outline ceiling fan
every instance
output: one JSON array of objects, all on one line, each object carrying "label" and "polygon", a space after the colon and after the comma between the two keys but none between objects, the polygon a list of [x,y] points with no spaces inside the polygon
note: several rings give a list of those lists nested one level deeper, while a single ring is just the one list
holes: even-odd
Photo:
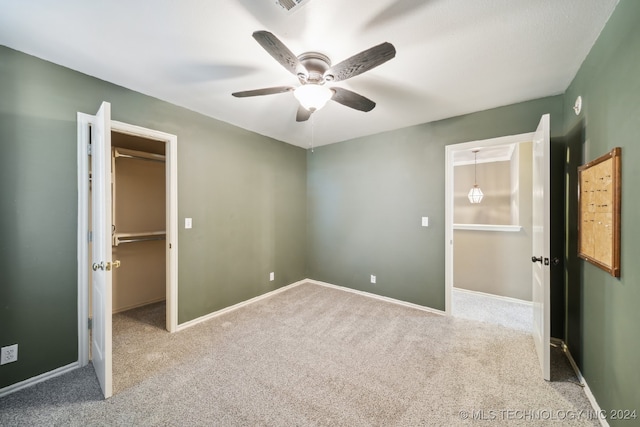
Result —
[{"label": "ceiling fan", "polygon": [[297,87],[283,86],[236,92],[231,95],[238,97],[249,97],[276,94],[292,91],[300,103],[295,120],[299,122],[308,120],[313,112],[323,107],[329,99],[351,108],[365,112],[371,111],[377,105],[369,99],[352,91],[335,86],[329,87],[324,84],[342,81],[370,70],[395,57],[396,52],[394,46],[387,42],[383,43],[361,52],[333,66],[327,56],[318,52],[306,52],[296,56],[274,35],[267,31],[257,31],[253,33],[254,39],[276,60],[299,79],[301,85]]}]

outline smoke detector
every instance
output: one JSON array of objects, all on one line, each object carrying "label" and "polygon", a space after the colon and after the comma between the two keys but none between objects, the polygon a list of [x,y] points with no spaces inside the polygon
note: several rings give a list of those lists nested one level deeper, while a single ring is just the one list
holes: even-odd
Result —
[{"label": "smoke detector", "polygon": [[310,0],[277,0],[276,3],[284,9],[288,11],[292,11],[296,10],[302,5],[308,2]]}]

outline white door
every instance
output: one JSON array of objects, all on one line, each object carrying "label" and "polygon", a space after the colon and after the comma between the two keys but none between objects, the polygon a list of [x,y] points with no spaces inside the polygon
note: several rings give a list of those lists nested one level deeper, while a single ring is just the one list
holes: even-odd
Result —
[{"label": "white door", "polygon": [[111,219],[111,121],[110,104],[104,101],[96,115],[92,130],[92,145],[91,156],[92,178],[92,307],[93,326],[92,331],[92,362],[105,398],[112,396],[112,276],[111,272],[112,260]]},{"label": "white door", "polygon": [[547,114],[542,116],[533,140],[533,207],[532,218],[533,222],[532,251],[532,262],[533,278],[532,282],[533,314],[533,330],[535,345],[544,379],[550,381],[550,272],[549,267],[550,251],[550,116]]}]

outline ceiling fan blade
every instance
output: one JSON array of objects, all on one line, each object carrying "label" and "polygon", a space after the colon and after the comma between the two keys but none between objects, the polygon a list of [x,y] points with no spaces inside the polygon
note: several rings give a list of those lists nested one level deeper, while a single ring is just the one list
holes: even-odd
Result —
[{"label": "ceiling fan blade", "polygon": [[287,86],[280,86],[276,87],[267,88],[252,90],[237,92],[231,93],[235,97],[248,97],[275,94],[291,91],[295,88]]},{"label": "ceiling fan blade", "polygon": [[296,117],[296,121],[299,122],[307,121],[310,117],[313,112],[313,111],[308,110],[300,105],[297,112]]},{"label": "ceiling fan blade", "polygon": [[376,103],[365,97],[349,90],[342,88],[336,87],[332,87],[331,90],[335,92],[331,99],[334,101],[346,106],[360,111],[367,112],[372,110],[376,105]]},{"label": "ceiling fan blade", "polygon": [[253,33],[254,39],[277,61],[293,74],[297,76],[301,73],[307,77],[308,73],[305,67],[301,64],[296,55],[291,52],[275,35],[267,31],[257,31]]},{"label": "ceiling fan blade", "polygon": [[357,54],[335,65],[325,72],[324,76],[327,81],[342,81],[352,77],[356,76],[372,69],[395,57],[396,51],[394,47],[391,43],[385,42]]}]

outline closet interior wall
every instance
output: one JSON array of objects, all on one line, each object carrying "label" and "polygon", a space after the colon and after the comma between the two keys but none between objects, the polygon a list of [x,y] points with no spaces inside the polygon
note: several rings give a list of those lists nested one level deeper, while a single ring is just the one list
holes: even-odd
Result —
[{"label": "closet interior wall", "polygon": [[[113,250],[113,259],[121,262],[120,267],[113,270],[113,293],[112,300],[114,313],[165,300],[166,296],[166,253],[165,249],[166,215],[166,171],[164,161],[157,160],[165,155],[165,143],[120,133],[112,132],[112,145],[114,152],[133,153],[133,157],[113,155],[112,159],[113,175],[113,183],[112,192],[114,233]],[[149,153],[155,155],[156,159],[144,159],[148,156],[136,156],[134,152]]]}]

